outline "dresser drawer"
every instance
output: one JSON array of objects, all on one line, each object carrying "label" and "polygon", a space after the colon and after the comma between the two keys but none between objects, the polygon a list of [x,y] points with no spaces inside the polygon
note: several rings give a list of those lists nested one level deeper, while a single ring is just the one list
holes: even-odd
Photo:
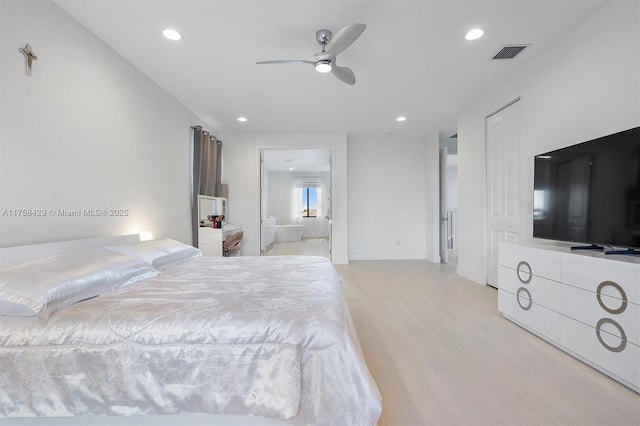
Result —
[{"label": "dresser drawer", "polygon": [[507,318],[523,326],[548,340],[555,342],[559,342],[560,336],[559,329],[560,319],[560,314],[530,301],[526,293],[514,294],[499,288],[498,293],[498,309]]},{"label": "dresser drawer", "polygon": [[606,296],[621,299],[625,298],[628,302],[636,305],[640,305],[640,265],[633,263],[628,263],[600,258],[576,255],[565,255],[562,262],[561,279],[563,283],[595,293],[599,292]]},{"label": "dresser drawer", "polygon": [[554,311],[560,312],[560,301],[561,291],[560,293],[561,284],[555,281],[550,280],[533,275],[528,280],[522,280],[521,275],[516,270],[500,265],[498,278],[499,288],[515,295],[522,288],[530,294],[531,301]]},{"label": "dresser drawer", "polygon": [[515,270],[523,281],[526,281],[530,275],[533,275],[555,281],[560,281],[561,275],[561,253],[537,248],[506,243],[501,243],[499,253],[499,265],[507,267]]},{"label": "dresser drawer", "polygon": [[[560,342],[562,346],[606,371],[638,388],[640,384],[640,347],[629,342],[623,343],[621,339],[600,333],[600,337],[594,328],[570,318],[562,316],[560,322]],[[608,346],[604,346],[600,339]]]},{"label": "dresser drawer", "polygon": [[595,328],[600,324],[600,328],[603,333],[611,334],[619,338],[625,338],[630,342],[640,345],[640,307],[632,304],[624,304],[622,300],[602,295],[598,298],[597,294],[586,290],[566,285],[561,285],[561,313],[566,316],[572,318]]}]

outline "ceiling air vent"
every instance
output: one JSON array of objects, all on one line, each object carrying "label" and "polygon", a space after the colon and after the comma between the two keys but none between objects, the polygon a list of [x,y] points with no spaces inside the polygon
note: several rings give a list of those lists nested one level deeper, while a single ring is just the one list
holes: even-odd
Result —
[{"label": "ceiling air vent", "polygon": [[505,45],[491,58],[495,60],[498,59],[512,59],[530,45],[524,44],[519,44],[517,45]]}]

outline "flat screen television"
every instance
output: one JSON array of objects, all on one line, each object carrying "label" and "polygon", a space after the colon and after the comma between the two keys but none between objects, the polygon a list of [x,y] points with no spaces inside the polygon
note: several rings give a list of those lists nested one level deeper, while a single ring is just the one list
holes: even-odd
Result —
[{"label": "flat screen television", "polygon": [[535,156],[533,215],[533,237],[538,238],[614,248],[640,248],[640,126],[631,129]]}]

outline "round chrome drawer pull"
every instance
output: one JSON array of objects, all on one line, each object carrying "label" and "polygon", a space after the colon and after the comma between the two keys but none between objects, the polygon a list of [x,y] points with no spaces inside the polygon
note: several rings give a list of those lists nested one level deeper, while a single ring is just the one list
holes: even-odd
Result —
[{"label": "round chrome drawer pull", "polygon": [[[619,314],[625,311],[628,302],[626,293],[622,287],[618,284],[614,282],[610,281],[602,281],[597,288],[597,299],[600,306],[607,312],[613,314]],[[602,289],[608,286],[613,287],[620,293],[621,299],[621,304],[619,308],[613,309],[606,305],[602,299]]]},{"label": "round chrome drawer pull", "polygon": [[[517,292],[516,294],[516,298],[519,306],[524,310],[528,310],[531,308],[532,304],[532,298],[530,293],[526,288],[522,287],[520,287]],[[526,305],[522,303],[521,298],[528,301]],[[525,293],[527,297],[522,297],[524,296]]]},{"label": "round chrome drawer pull", "polygon": [[[611,319],[607,318],[602,318],[597,322],[596,329],[596,335],[600,343],[608,350],[612,352],[621,352],[626,348],[627,338],[623,328],[615,321]],[[614,326],[619,331],[620,335],[621,343],[617,346],[611,346],[605,342],[601,335],[602,331],[601,330],[602,324],[608,323]]]},{"label": "round chrome drawer pull", "polygon": [[[525,261],[520,261],[517,266],[516,270],[518,278],[523,284],[527,284],[531,281],[532,277],[532,270],[530,265]],[[523,278],[521,274],[526,275],[527,279]]]}]

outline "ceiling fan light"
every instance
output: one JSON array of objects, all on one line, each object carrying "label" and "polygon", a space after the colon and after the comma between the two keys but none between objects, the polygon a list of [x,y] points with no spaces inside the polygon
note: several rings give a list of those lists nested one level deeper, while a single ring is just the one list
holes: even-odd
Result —
[{"label": "ceiling fan light", "polygon": [[325,73],[330,72],[332,68],[330,60],[320,60],[315,63],[315,68],[317,72],[321,73]]}]

